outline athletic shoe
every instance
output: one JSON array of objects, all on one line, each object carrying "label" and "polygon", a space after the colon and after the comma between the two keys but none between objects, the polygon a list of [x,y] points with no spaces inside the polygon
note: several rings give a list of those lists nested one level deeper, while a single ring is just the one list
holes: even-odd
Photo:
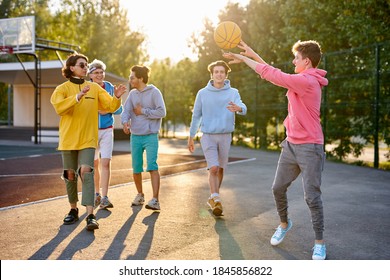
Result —
[{"label": "athletic shoe", "polygon": [[211,197],[209,198],[207,203],[211,209],[213,214],[213,215],[218,216],[222,216],[223,209],[221,201],[219,196],[212,198]]},{"label": "athletic shoe", "polygon": [[79,212],[78,208],[74,209],[71,209],[70,211],[65,217],[63,221],[64,224],[67,225],[72,224],[79,220],[78,212]]},{"label": "athletic shoe", "polygon": [[325,244],[315,244],[313,248],[313,252],[312,259],[315,260],[325,260],[326,258],[326,248]]},{"label": "athletic shoe", "polygon": [[161,210],[160,207],[160,205],[157,199],[156,198],[152,198],[145,207],[146,209],[155,210]]},{"label": "athletic shoe", "polygon": [[132,201],[132,206],[138,206],[144,204],[145,200],[144,198],[144,194],[138,193],[135,198],[133,202]]},{"label": "athletic shoe", "polygon": [[91,214],[87,216],[86,221],[87,225],[86,228],[88,231],[92,231],[99,228],[99,224],[97,223],[96,218],[94,214]]},{"label": "athletic shoe", "polygon": [[104,196],[101,200],[100,205],[100,209],[114,208],[113,207],[113,205],[109,200],[107,196],[105,198]]},{"label": "athletic shoe", "polygon": [[101,202],[101,195],[98,193],[96,193],[95,196],[95,207],[97,207]]},{"label": "athletic shoe", "polygon": [[292,222],[289,218],[288,221],[288,225],[286,229],[284,229],[279,225],[275,232],[270,241],[271,245],[273,245],[275,246],[281,243],[283,240],[287,232],[291,229],[292,225]]}]

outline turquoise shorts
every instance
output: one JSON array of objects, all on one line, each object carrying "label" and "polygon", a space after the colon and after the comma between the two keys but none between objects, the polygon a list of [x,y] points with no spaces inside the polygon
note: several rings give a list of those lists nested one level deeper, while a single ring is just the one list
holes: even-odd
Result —
[{"label": "turquoise shorts", "polygon": [[141,173],[144,171],[143,166],[143,155],[145,150],[146,152],[147,167],[146,170],[147,172],[151,171],[158,170],[157,157],[158,159],[158,149],[159,145],[158,138],[158,134],[141,135],[137,135],[131,134],[131,149],[132,161],[133,173]]}]

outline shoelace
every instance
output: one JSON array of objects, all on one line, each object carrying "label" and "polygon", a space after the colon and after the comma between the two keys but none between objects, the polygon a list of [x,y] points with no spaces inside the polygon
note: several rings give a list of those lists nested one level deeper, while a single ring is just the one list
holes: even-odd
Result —
[{"label": "shoelace", "polygon": [[275,238],[279,239],[282,235],[285,230],[279,226],[278,227],[274,235]]},{"label": "shoelace", "polygon": [[312,254],[322,256],[323,254],[324,248],[326,248],[322,245],[316,245],[313,247],[314,253]]}]

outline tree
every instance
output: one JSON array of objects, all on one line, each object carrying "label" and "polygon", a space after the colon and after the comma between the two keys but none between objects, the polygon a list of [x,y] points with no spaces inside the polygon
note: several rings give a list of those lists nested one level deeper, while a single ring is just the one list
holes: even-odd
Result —
[{"label": "tree", "polygon": [[141,63],[147,59],[147,55],[146,51],[142,46],[145,39],[144,35],[138,32],[133,32],[130,30],[127,18],[127,12],[120,7],[119,0],[79,0],[71,1],[67,0],[62,3],[61,11],[60,9],[54,18],[56,22],[51,26],[61,26],[61,28],[55,32],[54,40],[71,40],[70,42],[74,44],[80,45],[82,53],[88,56],[91,60],[95,58],[99,59],[105,62],[109,71],[121,76],[127,76],[131,65]]}]

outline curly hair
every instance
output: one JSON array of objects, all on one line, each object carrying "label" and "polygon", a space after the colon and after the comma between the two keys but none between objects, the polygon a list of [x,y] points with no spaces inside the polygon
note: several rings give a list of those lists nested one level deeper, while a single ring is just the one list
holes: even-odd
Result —
[{"label": "curly hair", "polygon": [[71,66],[75,66],[77,62],[77,60],[81,58],[85,59],[88,64],[88,57],[82,54],[76,53],[72,53],[74,54],[69,55],[66,61],[66,63],[64,67],[62,69],[62,74],[65,78],[69,79],[73,74],[73,73],[70,69]]}]

